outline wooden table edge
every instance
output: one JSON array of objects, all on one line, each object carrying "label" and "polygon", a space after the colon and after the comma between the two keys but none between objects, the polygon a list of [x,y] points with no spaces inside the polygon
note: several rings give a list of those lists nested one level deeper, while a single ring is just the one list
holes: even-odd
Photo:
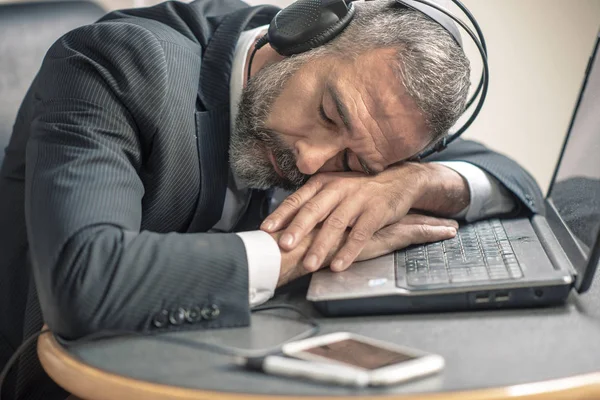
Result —
[{"label": "wooden table edge", "polygon": [[[234,400],[282,399],[289,400],[318,400],[347,398],[354,400],[372,399],[373,395],[357,396],[288,396],[262,394],[249,394],[184,388],[154,383],[125,377],[87,365],[71,355],[58,343],[52,334],[48,332],[41,335],[37,343],[38,356],[45,371],[56,383],[72,394],[87,400],[107,400],[124,399],[165,400],[169,399],[186,400],[213,399]],[[440,393],[404,394],[382,395],[377,397],[387,400],[484,400],[517,399],[535,400],[540,399],[567,400],[596,399],[600,398],[600,372],[586,374],[546,381],[504,387]]]}]

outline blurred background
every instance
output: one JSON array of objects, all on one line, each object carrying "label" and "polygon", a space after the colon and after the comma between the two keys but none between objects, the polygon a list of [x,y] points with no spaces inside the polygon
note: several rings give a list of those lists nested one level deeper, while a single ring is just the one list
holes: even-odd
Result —
[{"label": "blurred background", "polygon": [[[490,71],[490,87],[486,103],[479,117],[464,136],[480,141],[497,151],[507,154],[524,166],[536,179],[545,193],[547,188],[576,102],[588,60],[600,26],[600,0],[462,0],[478,20],[488,43]],[[97,0],[107,11],[113,9],[148,6],[159,2],[155,0]],[[467,52],[472,61],[473,81],[477,82],[480,72],[480,64],[476,49],[463,34]],[[283,7],[290,4],[293,0],[246,0],[250,4],[273,4]],[[1,4],[16,0],[0,0]]]}]

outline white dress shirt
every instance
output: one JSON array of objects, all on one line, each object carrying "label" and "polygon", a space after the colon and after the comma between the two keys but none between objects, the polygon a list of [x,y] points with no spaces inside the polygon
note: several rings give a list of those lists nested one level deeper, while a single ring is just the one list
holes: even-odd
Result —
[{"label": "white dress shirt", "polygon": [[[242,240],[246,250],[249,273],[249,301],[252,308],[267,301],[273,296],[279,276],[281,260],[281,254],[277,243],[269,234],[261,230],[236,233]],[[467,181],[470,192],[470,204],[453,218],[462,219],[470,222],[493,215],[510,211],[515,207],[515,203],[509,192],[494,178],[473,164],[460,161],[440,162],[457,172]],[[259,34],[269,28],[265,25],[242,33],[237,44],[232,67],[230,83],[231,128],[233,128],[237,114],[237,109],[246,77],[244,73],[248,52]],[[212,231],[228,232],[232,230],[244,209],[249,197],[249,190],[230,172],[222,216]],[[274,196],[281,199],[286,192],[279,192],[279,196]]]}]

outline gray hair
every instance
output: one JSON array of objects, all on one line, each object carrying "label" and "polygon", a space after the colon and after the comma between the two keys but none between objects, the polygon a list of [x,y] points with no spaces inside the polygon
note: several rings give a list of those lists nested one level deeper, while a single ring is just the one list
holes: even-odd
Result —
[{"label": "gray hair", "polygon": [[355,2],[356,14],[347,28],[337,37],[327,44],[308,53],[312,56],[331,54],[353,58],[366,51],[379,48],[397,48],[396,61],[392,63],[392,67],[408,93],[421,111],[432,136],[432,144],[445,135],[456,122],[463,112],[470,85],[470,69],[469,62],[462,49],[445,29],[420,12],[399,5],[394,0],[377,0],[379,1]]}]

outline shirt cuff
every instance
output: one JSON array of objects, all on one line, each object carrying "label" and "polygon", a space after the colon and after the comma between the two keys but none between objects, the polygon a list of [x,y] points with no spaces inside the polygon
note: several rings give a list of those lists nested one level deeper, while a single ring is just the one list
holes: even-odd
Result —
[{"label": "shirt cuff", "polygon": [[245,248],[247,257],[249,284],[249,302],[251,307],[257,306],[269,300],[274,294],[279,277],[281,260],[281,255],[279,247],[276,241],[267,233],[260,230],[254,231],[240,232],[236,233],[243,241]]},{"label": "shirt cuff", "polygon": [[436,162],[454,170],[461,175],[468,183],[470,194],[470,204],[453,218],[466,220],[467,222],[471,222],[497,215],[511,212],[516,207],[516,202],[508,190],[495,178],[478,167],[470,163],[462,161],[453,161],[449,162]]}]

